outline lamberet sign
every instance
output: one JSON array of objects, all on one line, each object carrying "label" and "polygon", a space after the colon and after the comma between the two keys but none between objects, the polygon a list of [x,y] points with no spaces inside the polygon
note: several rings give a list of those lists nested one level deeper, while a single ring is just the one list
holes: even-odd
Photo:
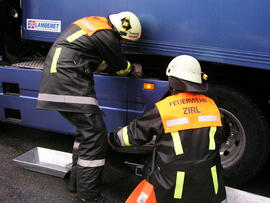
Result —
[{"label": "lamberet sign", "polygon": [[26,25],[26,29],[29,30],[43,31],[50,32],[61,32],[61,21],[53,20],[34,19],[27,19]]}]

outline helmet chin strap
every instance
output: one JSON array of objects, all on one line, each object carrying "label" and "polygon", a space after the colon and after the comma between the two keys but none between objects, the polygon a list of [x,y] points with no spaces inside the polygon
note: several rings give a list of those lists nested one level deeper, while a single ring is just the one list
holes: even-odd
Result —
[{"label": "helmet chin strap", "polygon": [[184,92],[186,91],[182,91],[171,88],[170,91],[171,95],[173,95]]},{"label": "helmet chin strap", "polygon": [[175,94],[177,93],[186,92],[190,92],[197,93],[206,92],[208,89],[208,84],[205,82],[204,82],[201,84],[199,84],[183,80],[184,79],[180,79],[173,77],[169,77],[169,83],[171,92]]}]

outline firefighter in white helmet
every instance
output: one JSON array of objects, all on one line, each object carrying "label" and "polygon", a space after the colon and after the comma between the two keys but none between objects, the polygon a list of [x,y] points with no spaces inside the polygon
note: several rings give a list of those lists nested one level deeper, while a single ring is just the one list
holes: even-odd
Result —
[{"label": "firefighter in white helmet", "polygon": [[101,111],[96,98],[96,93],[94,87],[93,72],[97,71],[100,64],[106,63],[105,70],[107,73],[124,76],[140,76],[141,72],[137,72],[136,66],[127,61],[125,55],[121,51],[120,39],[137,40],[141,37],[141,25],[136,15],[130,12],[122,12],[118,14],[113,14],[108,17],[91,16],[82,18],[72,23],[64,30],[53,44],[46,58],[43,72],[41,85],[38,97],[37,108],[57,111],[75,126],[78,133],[75,137],[75,141],[73,147],[73,164],[71,172],[69,188],[71,192],[76,192],[77,202],[100,202],[102,198],[100,192],[100,183],[102,171],[106,158],[107,138],[107,134]]},{"label": "firefighter in white helmet", "polygon": [[170,95],[155,104],[153,108],[145,112],[141,118],[134,120],[127,126],[115,130],[109,137],[109,143],[113,146],[132,146],[141,145],[151,141],[154,135],[156,135],[156,141],[155,168],[151,174],[147,174],[149,182],[154,186],[157,203],[202,203],[200,202],[215,203],[226,202],[226,197],[225,188],[222,180],[221,173],[222,168],[219,153],[219,149],[224,137],[221,115],[218,108],[213,100],[203,94],[208,88],[206,81],[207,75],[202,73],[200,64],[195,58],[187,55],[182,55],[174,58],[169,64],[166,71],[168,77],[170,89]]},{"label": "firefighter in white helmet", "polygon": [[135,14],[131,12],[125,11],[126,12],[121,12],[117,14],[113,14],[109,15],[109,19],[115,30],[120,34],[121,38],[133,41],[135,41],[139,39],[142,31],[140,22],[138,18]]}]

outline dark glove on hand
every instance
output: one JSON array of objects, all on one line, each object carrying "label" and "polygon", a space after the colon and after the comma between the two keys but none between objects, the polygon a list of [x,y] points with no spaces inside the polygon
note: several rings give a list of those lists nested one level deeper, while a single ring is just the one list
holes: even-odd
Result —
[{"label": "dark glove on hand", "polygon": [[109,146],[114,150],[119,146],[117,142],[117,140],[115,140],[115,135],[117,134],[118,130],[114,130],[116,131],[113,133],[108,133],[107,138]]},{"label": "dark glove on hand", "polygon": [[132,64],[132,67],[130,73],[127,75],[130,77],[137,78],[141,78],[143,73],[142,70],[142,65],[140,64]]}]

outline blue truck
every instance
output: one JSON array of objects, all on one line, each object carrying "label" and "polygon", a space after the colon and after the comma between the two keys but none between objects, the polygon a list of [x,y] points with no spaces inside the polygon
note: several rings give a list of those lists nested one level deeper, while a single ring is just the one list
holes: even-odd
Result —
[{"label": "blue truck", "polygon": [[[255,177],[265,164],[269,154],[269,118],[270,90],[269,86],[270,72],[270,28],[269,24],[270,14],[270,1],[264,0],[257,2],[250,0],[213,0],[172,0],[168,1],[140,0],[133,1],[123,0],[100,0],[96,1],[84,0],[56,0],[52,1],[44,0],[17,0],[9,1],[1,0],[0,5],[0,22],[1,28],[0,53],[1,57],[0,74],[0,123],[8,123],[74,135],[76,130],[56,112],[35,109],[42,71],[42,64],[48,50],[52,43],[68,24],[82,17],[89,16],[107,16],[111,13],[115,13],[127,10],[135,13],[141,21],[143,30],[142,38],[137,42],[128,42],[122,45],[129,61],[143,64],[143,78],[132,78],[95,74],[95,86],[99,103],[105,114],[104,118],[109,132],[119,126],[124,126],[147,110],[167,92],[168,86],[165,70],[171,59],[177,55],[186,54],[196,57],[200,62],[204,71],[208,73],[210,87],[207,94],[214,98],[224,115],[230,129],[226,140],[222,145],[220,153],[223,166],[225,170],[224,175],[228,185],[239,185]],[[135,148],[129,148],[126,152],[133,153]]]}]

